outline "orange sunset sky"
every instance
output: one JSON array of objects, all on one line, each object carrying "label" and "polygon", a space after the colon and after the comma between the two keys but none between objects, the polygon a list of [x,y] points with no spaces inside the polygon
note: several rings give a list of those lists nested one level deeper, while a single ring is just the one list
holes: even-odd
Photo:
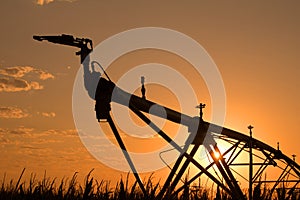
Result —
[{"label": "orange sunset sky", "polygon": [[[92,39],[95,46],[112,35],[134,28],[145,27],[161,27],[176,30],[189,36],[202,45],[210,55],[218,67],[223,79],[226,92],[226,112],[225,127],[248,134],[247,126],[252,123],[254,137],[274,147],[280,142],[280,148],[288,157],[293,154],[300,156],[298,127],[300,123],[300,61],[299,57],[300,47],[300,1],[253,1],[249,2],[231,1],[186,1],[113,1],[91,0],[1,0],[0,5],[0,23],[1,27],[0,50],[0,181],[5,173],[8,178],[17,178],[24,167],[28,176],[32,172],[43,175],[44,171],[51,177],[71,176],[76,170],[83,177],[94,167],[94,174],[98,179],[117,180],[124,173],[106,166],[91,156],[81,142],[74,124],[72,112],[72,93],[74,80],[80,65],[79,57],[75,56],[76,49],[32,40],[32,35],[58,35],[63,33]],[[208,92],[201,78],[196,79],[186,62],[179,58],[166,52],[149,50],[133,52],[119,58],[110,67],[109,75],[115,82],[120,76],[119,65],[128,70],[138,64],[158,62],[182,71],[185,77],[191,81],[199,99],[207,104],[205,119],[209,120],[211,106]],[[146,93],[148,98],[174,109],[178,106],[172,95],[172,101],[168,100],[165,92],[154,86],[149,86]],[[197,109],[191,109],[190,116],[198,115]],[[164,174],[168,169],[161,169],[157,174]],[[138,84],[139,77],[135,80]]]}]

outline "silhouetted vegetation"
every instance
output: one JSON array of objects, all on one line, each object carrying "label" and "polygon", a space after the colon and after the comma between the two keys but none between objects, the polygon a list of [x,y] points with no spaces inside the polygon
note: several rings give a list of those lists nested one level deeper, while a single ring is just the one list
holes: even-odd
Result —
[{"label": "silhouetted vegetation", "polygon": [[[150,200],[156,198],[160,190],[160,185],[152,183],[152,177],[150,176],[144,183],[146,191],[146,195],[143,194],[136,182],[129,186],[128,177],[124,180],[122,179],[113,187],[110,186],[110,182],[102,180],[98,181],[91,176],[91,170],[86,177],[83,184],[79,184],[77,180],[77,173],[74,173],[71,179],[63,179],[59,182],[56,178],[49,178],[45,175],[42,180],[36,180],[36,176],[32,174],[29,182],[21,181],[25,168],[21,174],[17,182],[10,180],[9,182],[5,182],[5,176],[2,181],[0,191],[0,199],[3,200],[56,200]],[[230,196],[223,191],[218,187],[214,190],[200,186],[200,180],[198,185],[186,186],[181,193],[175,196],[166,196],[165,199],[180,200],[231,200]],[[270,190],[265,187],[267,186],[262,187],[262,184],[258,184],[254,189],[253,198],[260,200],[269,199]],[[299,200],[300,196],[299,193],[293,193],[286,198],[288,195],[283,187],[275,192],[276,194],[270,199],[284,199]]]}]

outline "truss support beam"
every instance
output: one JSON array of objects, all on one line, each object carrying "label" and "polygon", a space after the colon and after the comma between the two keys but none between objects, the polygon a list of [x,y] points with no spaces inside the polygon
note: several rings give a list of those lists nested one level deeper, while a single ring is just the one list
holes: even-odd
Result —
[{"label": "truss support beam", "polygon": [[[211,174],[198,162],[191,155],[186,152],[187,146],[183,149],[176,143],[165,133],[161,130],[146,116],[140,111],[132,105],[128,107],[141,119],[147,124],[170,144],[181,153],[181,154],[175,163],[163,187],[158,196],[158,199],[163,197],[164,194],[169,187],[171,183],[171,181],[173,185],[172,179],[177,177],[178,177],[178,173],[176,176],[176,171],[177,171],[184,156],[185,157],[186,157],[189,162],[193,163],[196,167],[202,171],[213,181],[223,189],[229,194],[232,192],[217,179]],[[190,141],[189,138],[188,141]]]},{"label": "truss support beam", "polygon": [[147,194],[143,184],[136,169],[130,156],[120,135],[109,113],[107,120],[112,130],[119,145],[133,173],[141,189],[145,196]]}]

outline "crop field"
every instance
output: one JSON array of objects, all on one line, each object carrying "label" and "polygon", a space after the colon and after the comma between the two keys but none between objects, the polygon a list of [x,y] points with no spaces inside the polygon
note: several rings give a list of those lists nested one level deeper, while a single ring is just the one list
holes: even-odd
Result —
[{"label": "crop field", "polygon": [[[97,180],[91,176],[91,171],[86,176],[83,184],[80,184],[77,179],[77,172],[69,179],[63,179],[59,181],[55,178],[50,178],[45,176],[42,180],[36,180],[36,176],[33,174],[28,182],[22,180],[22,178],[25,168],[17,181],[9,180],[11,181],[5,181],[5,176],[1,182],[0,195],[0,200],[10,200],[14,199],[19,200],[41,200],[39,199],[48,200],[126,200],[148,200],[157,199],[157,197],[161,188],[160,184],[152,182],[151,176],[146,180],[143,183],[146,190],[146,194],[143,193],[136,182],[129,186],[128,177],[125,180],[121,179],[115,186],[111,186],[109,181]],[[219,188],[212,189],[200,186],[200,180],[198,185],[194,185],[186,186],[182,192],[176,195],[166,195],[163,199],[182,200],[231,200],[230,196]],[[258,184],[254,189],[253,199],[265,200],[269,190],[266,186],[262,186],[262,184]],[[282,189],[277,191],[272,199],[282,200],[287,195],[283,187]],[[294,194],[288,199],[295,200],[300,200],[299,192]],[[245,192],[245,199],[247,195],[247,192]]]}]

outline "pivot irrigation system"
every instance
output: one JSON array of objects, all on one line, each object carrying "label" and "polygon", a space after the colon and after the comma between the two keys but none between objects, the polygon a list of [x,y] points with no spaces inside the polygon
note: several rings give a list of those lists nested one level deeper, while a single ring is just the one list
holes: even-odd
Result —
[{"label": "pivot irrigation system", "polygon": [[[146,99],[145,95],[144,78],[142,77],[141,97],[129,93],[116,86],[110,79],[103,69],[102,77],[98,74],[94,74],[95,81],[91,82],[91,76],[94,73],[89,70],[94,61],[90,62],[89,55],[93,50],[92,40],[83,38],[76,38],[70,35],[63,35],[56,36],[32,36],[36,40],[41,41],[45,40],[49,42],[76,47],[80,49],[76,54],[80,56],[84,69],[85,88],[87,89],[89,94],[96,102],[95,109],[98,122],[105,121],[109,124],[112,131],[142,191],[147,193],[128,151],[110,114],[111,108],[110,102],[114,102],[127,107],[160,136],[180,153],[176,161],[172,166],[163,186],[159,193],[157,198],[160,199],[168,195],[175,195],[182,191],[185,187],[190,185],[201,176],[206,176],[224,191],[234,199],[247,199],[252,200],[255,193],[255,188],[265,184],[269,187],[268,192],[265,197],[267,199],[272,199],[276,194],[279,199],[291,199],[296,194],[300,192],[299,184],[300,182],[300,166],[295,161],[295,156],[291,158],[287,156],[280,151],[279,146],[275,149],[267,144],[252,137],[252,126],[249,126],[249,136],[247,135],[203,120],[203,109],[206,105],[201,103],[198,107],[200,110],[200,116],[192,117],[176,111]],[[146,116],[146,113],[160,117],[188,128],[188,138],[184,147],[182,147],[178,144]],[[191,164],[199,170],[188,180],[181,183],[181,179]],[[205,147],[208,164],[197,160],[195,157],[197,150],[201,147]],[[249,183],[247,197],[243,192],[241,186],[240,179]],[[226,143],[227,149],[221,152],[218,145],[220,143]],[[150,108],[154,105],[157,105],[165,111],[163,112],[159,109],[149,112]],[[243,158],[249,158],[246,163]],[[271,174],[267,174],[268,170],[271,170]]]}]

